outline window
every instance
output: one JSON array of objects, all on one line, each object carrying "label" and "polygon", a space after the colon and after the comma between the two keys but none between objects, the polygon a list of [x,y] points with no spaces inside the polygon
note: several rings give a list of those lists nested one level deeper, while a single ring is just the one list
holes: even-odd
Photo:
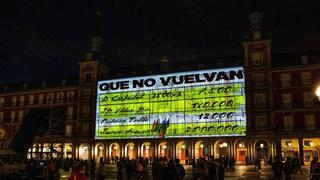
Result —
[{"label": "window", "polygon": [[21,109],[18,113],[18,121],[22,121],[23,119],[24,111],[22,110]]},{"label": "window", "polygon": [[310,85],[312,81],[311,79],[312,77],[311,76],[311,72],[302,72],[301,75],[302,84],[305,85]]},{"label": "window", "polygon": [[67,120],[70,121],[73,119],[73,107],[68,107],[67,112]]},{"label": "window", "polygon": [[5,98],[4,97],[0,97],[0,107],[3,107],[4,105]]},{"label": "window", "polygon": [[293,116],[289,115],[288,116],[284,116],[284,129],[287,130],[292,130],[293,128]]},{"label": "window", "polygon": [[310,92],[305,92],[303,93],[304,105],[306,107],[311,107],[313,104],[313,94]]},{"label": "window", "polygon": [[23,106],[24,105],[25,97],[26,96],[20,96],[19,103],[19,105]]},{"label": "window", "polygon": [[266,116],[264,115],[256,115],[255,119],[256,125],[256,129],[265,129],[266,127]]},{"label": "window", "polygon": [[263,63],[263,54],[260,52],[255,52],[257,53],[253,53],[252,56],[252,61],[253,65],[262,65]]},{"label": "window", "polygon": [[291,77],[289,73],[282,73],[280,79],[281,77],[281,85],[284,87],[290,86],[291,82]]},{"label": "window", "polygon": [[16,106],[17,104],[17,98],[18,97],[14,96],[12,98],[12,106]]},{"label": "window", "polygon": [[306,115],[305,116],[305,125],[306,129],[307,129],[311,130],[315,128],[314,115],[312,114],[308,114]]},{"label": "window", "polygon": [[87,82],[91,81],[91,73],[85,73],[85,79]]},{"label": "window", "polygon": [[33,105],[34,101],[34,95],[29,95],[29,105]]},{"label": "window", "polygon": [[47,94],[46,98],[46,102],[49,104],[52,104],[54,101],[54,94],[52,93],[48,93],[50,94]]},{"label": "window", "polygon": [[0,112],[0,122],[1,124],[4,120],[4,112]]},{"label": "window", "polygon": [[73,91],[69,91],[68,93],[67,91],[67,101],[69,102],[73,102],[74,100],[74,92]]},{"label": "window", "polygon": [[14,122],[15,121],[15,117],[16,113],[15,111],[11,111],[10,114],[10,118],[11,122]]},{"label": "window", "polygon": [[88,105],[83,105],[82,114],[83,112],[83,118],[89,118],[90,108],[90,106]]},{"label": "window", "polygon": [[284,93],[283,95],[282,93],[282,98],[283,106],[287,108],[291,107],[292,105],[292,95],[289,93]]},{"label": "window", "polygon": [[63,103],[64,99],[64,93],[63,92],[59,92],[58,94],[57,92],[57,101],[56,99],[57,103]]},{"label": "window", "polygon": [[67,137],[71,137],[72,135],[72,125],[67,125],[66,128],[66,135]]},{"label": "window", "polygon": [[254,101],[255,107],[265,107],[265,94],[261,93],[257,93],[259,94],[255,94],[254,97]]},{"label": "window", "polygon": [[44,96],[43,94],[39,94],[39,98],[38,101],[39,99],[39,104],[43,104]]},{"label": "window", "polygon": [[255,72],[257,73],[253,73],[253,78],[252,76],[253,81],[253,85],[256,86],[264,86],[265,78],[265,73],[261,72]]}]

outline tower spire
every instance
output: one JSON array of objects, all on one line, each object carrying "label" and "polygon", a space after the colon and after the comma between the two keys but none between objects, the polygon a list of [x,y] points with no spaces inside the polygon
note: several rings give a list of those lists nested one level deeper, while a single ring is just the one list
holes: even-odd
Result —
[{"label": "tower spire", "polygon": [[260,12],[258,5],[257,0],[252,0],[249,17],[250,23],[250,30],[252,34],[252,39],[255,40],[260,40],[262,38],[263,24],[263,13]]}]

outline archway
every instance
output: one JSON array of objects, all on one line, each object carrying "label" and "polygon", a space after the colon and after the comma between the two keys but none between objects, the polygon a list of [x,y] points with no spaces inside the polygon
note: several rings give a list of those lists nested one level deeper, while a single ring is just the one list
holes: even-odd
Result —
[{"label": "archway", "polygon": [[201,157],[205,157],[209,155],[209,150],[208,143],[204,141],[199,141],[195,143],[195,159],[200,159]]},{"label": "archway", "polygon": [[169,143],[165,142],[161,142],[163,143],[160,143],[158,147],[158,153],[159,151],[158,156],[159,157],[168,157],[169,155],[169,150],[170,146],[169,148]]},{"label": "archway", "polygon": [[81,144],[79,147],[79,158],[83,160],[88,160],[89,158],[90,146],[87,144]]},{"label": "archway", "polygon": [[125,146],[125,157],[126,157],[131,160],[131,159],[135,159],[136,157],[136,151],[135,144],[131,142],[129,144],[128,142]]},{"label": "archway", "polygon": [[229,148],[230,144],[226,143],[228,142],[224,140],[220,140],[216,142],[215,145],[215,153],[214,157],[217,158],[229,157]]},{"label": "archway", "polygon": [[96,162],[99,162],[100,163],[104,161],[104,151],[105,149],[103,144],[101,143],[97,143],[95,147],[95,156]]},{"label": "archway", "polygon": [[110,161],[111,163],[115,163],[115,160],[120,157],[120,145],[117,143],[112,143],[111,145],[110,143],[109,149],[109,153]]},{"label": "archway", "polygon": [[176,158],[179,159],[180,159],[180,163],[183,164],[188,164],[190,149],[190,147],[188,143],[184,141],[180,141],[182,142],[177,143],[176,148]]},{"label": "archway", "polygon": [[149,158],[152,157],[152,149],[151,144],[150,142],[146,142],[142,144],[141,147],[141,156],[145,158]]},{"label": "archway", "polygon": [[255,144],[256,158],[261,158],[259,159],[268,158],[268,149],[269,151],[268,143],[264,140],[258,140]]},{"label": "archway", "polygon": [[239,139],[235,142],[234,146],[235,146],[234,150],[235,148],[235,153],[236,157],[235,158],[237,162],[241,164],[245,164],[246,158],[248,154],[247,149],[247,145],[246,145],[244,140],[243,139]]}]

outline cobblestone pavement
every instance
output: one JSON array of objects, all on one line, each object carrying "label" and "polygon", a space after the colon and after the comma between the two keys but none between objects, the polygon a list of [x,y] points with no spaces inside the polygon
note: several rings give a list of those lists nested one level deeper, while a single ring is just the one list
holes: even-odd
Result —
[{"label": "cobblestone pavement", "polygon": [[[254,166],[250,165],[236,165],[236,169],[234,173],[226,173],[226,175],[225,180],[256,180],[261,179],[263,180],[272,179],[273,175],[273,173],[270,167],[268,166],[262,166],[262,167],[261,171],[259,171],[255,170]],[[305,180],[310,179],[309,174],[309,166],[303,166],[302,169],[303,170],[303,174],[301,175],[299,171],[298,174],[294,174],[291,176],[293,180]],[[116,180],[117,178],[117,169],[115,165],[107,165],[107,180]],[[191,180],[192,178],[192,167],[190,166],[185,166],[186,171],[186,175],[185,179],[187,180]],[[68,179],[69,175],[69,173],[61,173],[62,176],[61,179]],[[123,180],[126,180],[125,174],[123,171]],[[152,179],[151,176],[151,170],[149,170],[150,179]],[[285,179],[284,176],[283,179]]]}]

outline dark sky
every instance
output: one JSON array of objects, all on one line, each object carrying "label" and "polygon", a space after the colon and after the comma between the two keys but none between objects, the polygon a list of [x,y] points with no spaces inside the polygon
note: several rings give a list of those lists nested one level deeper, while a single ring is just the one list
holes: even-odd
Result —
[{"label": "dark sky", "polygon": [[[170,61],[181,61],[200,58],[242,54],[242,38],[249,30],[248,16],[251,0],[99,0],[41,0],[37,1],[27,0],[11,0],[1,4],[0,30],[0,83],[9,82],[20,82],[59,78],[72,76],[77,78],[78,62],[84,59],[86,53],[90,48],[90,37],[95,30],[95,11],[102,11],[102,26],[103,50],[108,62],[114,66],[131,66],[135,64],[158,62],[162,56],[166,55]],[[278,53],[316,49],[320,49],[320,14],[318,0],[258,0],[259,7],[264,14],[265,26],[265,31],[269,33],[273,40],[273,53]]]}]

